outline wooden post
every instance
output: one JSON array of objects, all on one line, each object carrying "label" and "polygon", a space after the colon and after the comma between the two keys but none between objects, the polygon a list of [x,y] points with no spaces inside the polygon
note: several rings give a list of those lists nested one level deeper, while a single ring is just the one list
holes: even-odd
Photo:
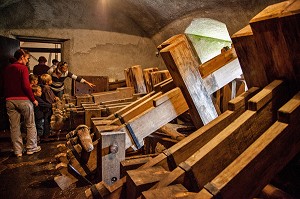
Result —
[{"label": "wooden post", "polygon": [[262,63],[261,65],[261,60],[263,55],[258,53],[258,46],[255,41],[251,27],[248,25],[233,35],[232,38],[233,44],[239,59],[240,64],[243,72],[244,77],[249,88],[254,87],[254,86],[262,88],[268,85],[267,70],[266,72]]},{"label": "wooden post", "polygon": [[194,57],[185,41],[181,41],[170,45],[160,51],[162,57],[173,78],[174,82],[177,86],[181,88],[187,102],[190,108],[190,111],[194,125],[198,128],[206,124],[214,119],[218,116],[213,103],[209,94],[208,94],[198,69],[199,64]]},{"label": "wooden post", "polygon": [[143,73],[144,77],[147,90],[147,93],[151,92],[153,89],[154,84],[152,84],[151,79],[151,72],[158,71],[158,68],[156,67],[154,68],[149,68],[143,69]]}]

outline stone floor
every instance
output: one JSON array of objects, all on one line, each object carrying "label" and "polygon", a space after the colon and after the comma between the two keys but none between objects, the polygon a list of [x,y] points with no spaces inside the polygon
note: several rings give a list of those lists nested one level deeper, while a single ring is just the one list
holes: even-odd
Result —
[{"label": "stone floor", "polygon": [[39,144],[43,150],[32,155],[24,155],[21,157],[14,156],[8,132],[0,132],[0,183],[1,181],[0,190],[0,198],[10,199],[15,199],[19,198],[26,199],[31,199],[40,198],[47,199],[54,198],[59,199],[84,198],[83,196],[84,192],[88,187],[81,186],[73,187],[63,191],[58,187],[54,180],[54,176],[59,175],[59,174],[55,167],[57,163],[54,157],[58,152],[56,146],[61,143],[65,143],[65,141],[59,140],[54,140]]}]

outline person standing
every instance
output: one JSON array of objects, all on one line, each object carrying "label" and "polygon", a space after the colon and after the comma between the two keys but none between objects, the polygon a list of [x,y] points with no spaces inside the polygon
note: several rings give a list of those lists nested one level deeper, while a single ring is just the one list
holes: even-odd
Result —
[{"label": "person standing", "polygon": [[26,146],[27,154],[30,155],[40,151],[41,147],[37,145],[37,130],[36,132],[34,113],[33,104],[38,107],[38,102],[35,98],[31,89],[29,81],[29,75],[28,70],[26,65],[29,61],[30,54],[27,50],[19,49],[13,54],[17,61],[4,68],[4,93],[6,101],[6,105],[7,113],[9,117],[11,137],[14,152],[17,157],[21,157],[23,150],[23,142],[20,127],[20,122],[21,114],[24,118],[24,121],[26,128],[27,133],[26,138]]},{"label": "person standing", "polygon": [[52,76],[52,80],[51,89],[53,90],[54,94],[60,98],[62,98],[62,96],[64,93],[64,80],[69,77],[78,82],[86,84],[91,87],[91,88],[97,86],[94,84],[89,82],[81,77],[74,74],[68,71],[68,66],[67,62],[59,62],[57,67],[53,66],[52,65],[48,71],[48,74]]},{"label": "person standing", "polygon": [[47,74],[47,71],[51,68],[47,65],[46,64],[47,60],[44,56],[40,56],[38,60],[39,64],[34,66],[33,69],[33,74],[37,76],[38,76],[39,80],[39,84],[41,84],[40,76],[43,74]]}]

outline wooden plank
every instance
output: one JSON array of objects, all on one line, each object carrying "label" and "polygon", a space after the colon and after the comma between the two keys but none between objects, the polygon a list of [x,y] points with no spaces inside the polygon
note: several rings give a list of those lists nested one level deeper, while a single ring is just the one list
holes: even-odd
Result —
[{"label": "wooden plank", "polygon": [[97,153],[102,155],[98,155],[97,164],[97,169],[99,177],[99,179],[106,183],[106,184],[111,185],[120,179],[120,162],[124,160],[125,158],[125,142],[124,144],[125,137],[125,133],[123,132],[102,132],[101,134],[101,138],[99,141],[98,147],[97,149]]},{"label": "wooden plank", "polygon": [[160,52],[163,59],[173,78],[175,84],[180,87],[190,108],[190,112],[194,125],[198,128],[209,122],[214,119],[218,116],[211,99],[204,85],[199,71],[197,68],[199,64],[194,57],[188,46],[186,42],[183,41],[178,43],[172,44],[161,50]]},{"label": "wooden plank", "polygon": [[135,93],[147,93],[147,91],[146,86],[144,81],[142,67],[139,65],[135,65],[137,66],[133,66],[130,68],[132,71],[133,77],[133,81],[134,85]]},{"label": "wooden plank", "polygon": [[[179,181],[190,190],[196,191],[200,191],[203,186],[212,179],[225,168],[249,146],[267,129],[275,122],[274,110],[277,110],[284,102],[279,94],[273,96],[273,100],[268,103],[258,111],[252,111],[248,110],[246,111],[206,144],[185,161],[179,164],[180,165],[169,174],[170,175],[155,185],[155,188],[166,186],[175,181]],[[191,182],[184,179],[190,169],[193,173],[196,180]],[[192,185],[198,184],[196,188]],[[214,163],[218,161],[218,165]],[[201,189],[199,190],[192,190],[194,189]]]},{"label": "wooden plank", "polygon": [[202,78],[204,78],[216,71],[228,63],[232,61],[237,58],[237,56],[234,48],[231,48],[230,50],[223,52],[219,55],[204,63],[199,66],[199,70]]},{"label": "wooden plank", "polygon": [[206,89],[209,94],[212,94],[234,80],[234,79],[239,78],[242,74],[242,72],[239,61],[237,58],[232,61],[228,63],[203,79],[203,84],[205,85]]},{"label": "wooden plank", "polygon": [[[153,91],[144,96],[131,103],[131,104],[123,108],[116,112],[119,115],[121,115],[125,113],[126,112],[127,112],[135,107],[146,100],[150,97],[154,95],[156,93]],[[109,116],[105,119],[109,119],[112,120],[116,119],[115,114],[114,116],[113,114]]]},{"label": "wooden plank", "polygon": [[121,178],[125,176],[127,171],[132,170],[139,168],[139,167],[147,162],[151,159],[152,159],[152,157],[146,156],[147,157],[142,156],[137,158],[126,159],[120,162],[120,174]]},{"label": "wooden plank", "polygon": [[[178,95],[174,96],[168,100],[156,107],[153,107],[133,118],[127,122],[131,127],[136,136],[139,143],[142,144],[144,138],[162,126],[174,119],[179,115],[188,110],[188,107],[186,103],[185,99],[181,93],[178,93]],[[127,128],[123,125],[119,130],[126,132],[126,136],[125,147],[128,148],[135,145],[134,141],[133,141]],[[160,96],[163,97],[177,90],[172,90]],[[161,117],[156,117],[159,115]]]},{"label": "wooden plank", "polygon": [[[209,183],[219,192],[213,194],[226,198],[236,197],[239,198],[250,198],[254,197],[268,184],[275,174],[281,170],[300,150],[299,118],[289,124],[283,123],[277,121],[244,152],[217,176]],[[299,115],[300,109],[295,109],[291,108],[290,114],[296,116],[291,116],[294,118]],[[253,172],[253,168],[255,168],[255,172]],[[260,181],[256,181],[259,177]]]},{"label": "wooden plank", "polygon": [[248,87],[258,87],[262,88],[268,85],[268,80],[265,69],[261,63],[261,58],[263,55],[259,53],[257,49],[258,47],[255,41],[252,30],[250,26],[251,25],[248,25],[236,33],[231,37],[237,54],[244,77]]},{"label": "wooden plank", "polygon": [[[298,92],[291,100],[279,109],[278,114],[278,120],[282,122],[288,123],[292,123],[290,122],[297,120],[298,117],[299,119],[299,115],[295,114],[291,114],[289,113],[298,111],[300,110],[296,110],[300,108],[300,93]],[[297,118],[292,118],[295,117]]]},{"label": "wooden plank", "polygon": [[280,91],[283,97],[284,97],[283,93],[286,93],[286,91],[284,91],[284,85],[283,81],[279,80],[275,80],[264,88],[263,90],[253,97],[248,101],[248,106],[249,110],[257,111],[263,107],[268,101],[272,100],[272,99],[275,95],[279,95]]},{"label": "wooden plank", "polygon": [[133,87],[124,87],[122,88],[117,88],[117,90],[113,91],[102,92],[98,93],[93,93],[91,94],[93,97],[95,103],[97,103],[101,104],[102,102],[114,100],[118,99],[131,98],[134,92]]},{"label": "wooden plank", "polygon": [[177,185],[174,185],[158,189],[147,191],[143,192],[141,198],[144,199],[155,199],[160,198],[177,199],[179,196],[179,198],[184,199],[190,198],[192,199],[193,197],[196,193],[194,193],[188,192],[188,191],[185,187],[180,184],[175,184]]},{"label": "wooden plank", "polygon": [[163,178],[166,177],[169,172],[170,171],[167,171],[163,168],[159,166],[155,167],[151,167],[146,169],[140,170],[132,170],[127,172],[126,182],[127,198],[136,198],[140,196],[142,191],[143,190],[147,190],[157,182]]},{"label": "wooden plank", "polygon": [[[120,117],[126,122],[139,115],[139,114],[144,112],[153,107],[154,107],[154,99],[155,99],[162,95],[162,92],[159,92],[147,98],[140,101],[140,103],[135,105],[134,107],[130,106],[132,108],[125,112],[124,113],[124,108],[121,115],[120,112],[117,112]],[[115,124],[122,125],[122,123],[119,118],[117,118],[112,121],[112,124]]]}]

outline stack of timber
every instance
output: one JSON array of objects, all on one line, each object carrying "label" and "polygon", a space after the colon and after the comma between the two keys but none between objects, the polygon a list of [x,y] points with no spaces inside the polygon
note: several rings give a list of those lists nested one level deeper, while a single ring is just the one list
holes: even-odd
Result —
[{"label": "stack of timber", "polygon": [[155,85],[169,78],[170,78],[170,74],[168,70],[159,70],[157,67],[149,68],[142,69],[141,65],[137,65],[125,69],[124,71],[126,83],[127,87],[133,87],[136,94],[144,94],[149,93],[153,90]]},{"label": "stack of timber", "polygon": [[[285,167],[300,151],[300,124],[299,120],[300,112],[299,73],[299,41],[300,37],[299,26],[300,1],[287,1],[270,6],[253,18],[250,23],[252,29],[250,34],[241,32],[234,35],[233,40],[236,52],[241,62],[246,82],[250,89],[228,103],[228,110],[217,117],[211,118],[211,114],[203,114],[211,119],[203,126],[199,121],[204,122],[202,115],[193,120],[194,124],[202,127],[192,134],[148,161],[137,169],[127,171],[125,177],[112,184],[108,184],[102,181],[92,186],[93,192],[89,188],[85,193],[88,198],[172,198],[252,198],[264,195],[270,196],[270,190],[279,190],[269,184],[279,171]],[[209,89],[214,90],[212,85],[205,86],[199,72],[191,69],[179,69],[175,66],[184,67],[191,64],[194,69],[198,62],[184,38],[180,35],[174,37],[162,44],[159,48],[162,56],[172,76],[174,84],[180,88],[189,106],[191,116],[195,113],[197,109],[196,98],[192,94],[196,90],[189,85],[196,82],[202,93],[207,92],[207,96],[213,93]],[[279,191],[282,197],[289,197],[287,193]],[[196,74],[196,79],[187,78],[190,74]],[[209,99],[205,103],[211,104]],[[180,60],[176,60],[178,56]]]}]

